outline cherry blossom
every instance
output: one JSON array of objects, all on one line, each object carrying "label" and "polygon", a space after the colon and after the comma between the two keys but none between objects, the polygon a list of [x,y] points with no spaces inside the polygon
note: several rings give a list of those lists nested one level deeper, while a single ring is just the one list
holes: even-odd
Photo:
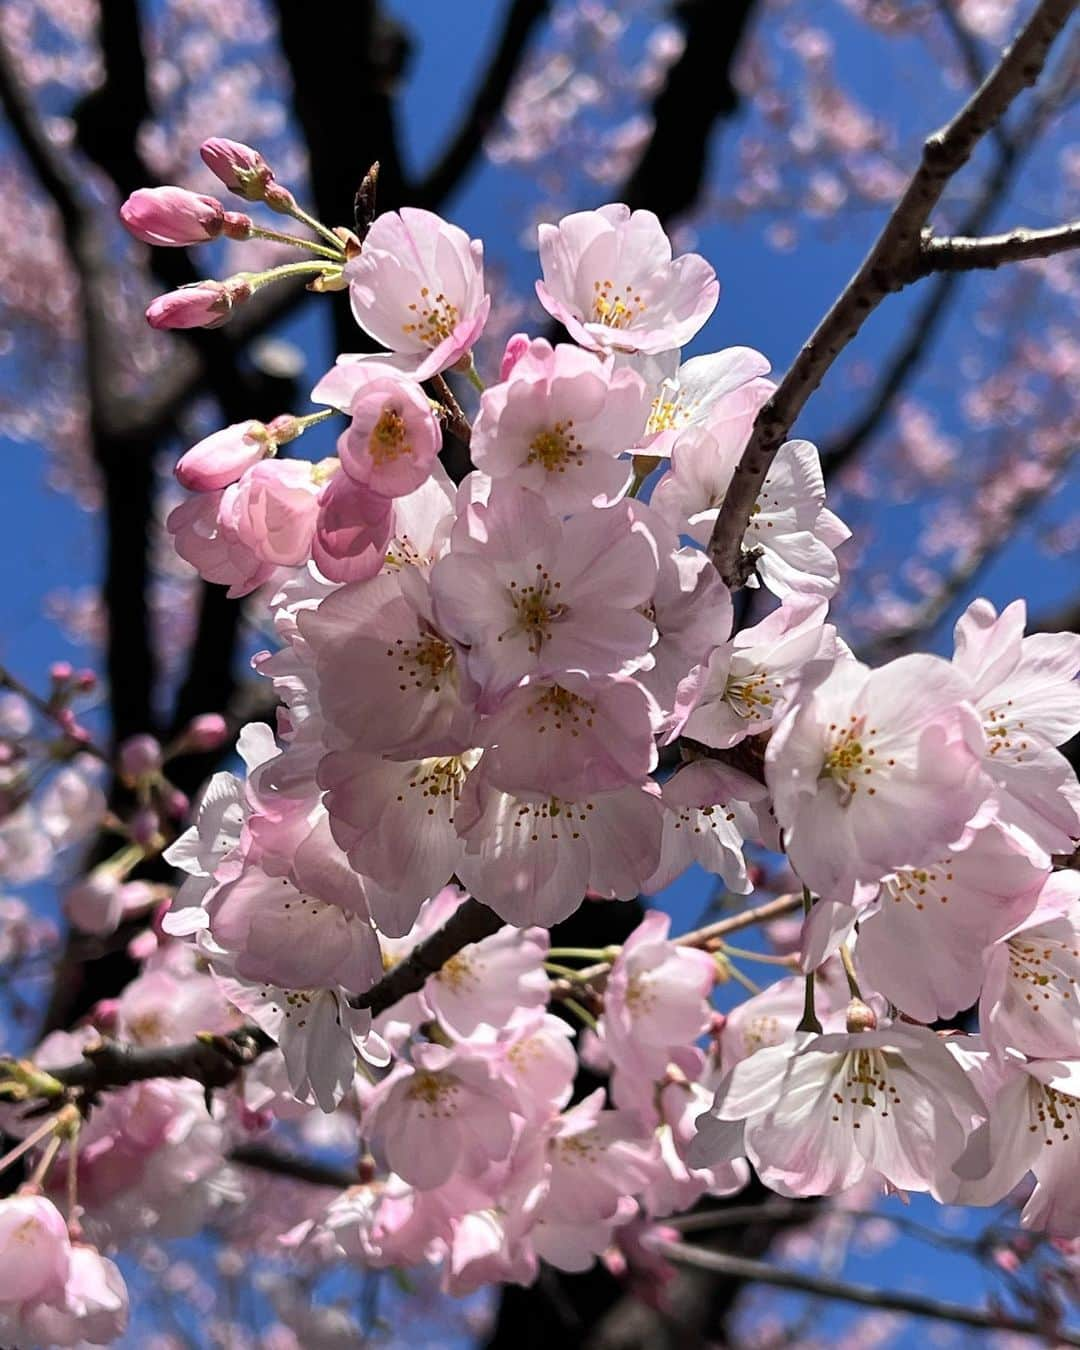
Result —
[{"label": "cherry blossom", "polygon": [[582,347],[599,352],[660,353],[682,346],[698,332],[716,305],[719,289],[713,268],[696,253],[672,259],[671,244],[654,214],[614,204],[564,217],[557,225],[539,226],[539,251],[544,280],[536,283],[537,295],[544,306]]},{"label": "cherry blossom", "polygon": [[429,211],[405,206],[400,212],[386,212],[375,219],[365,239],[363,250],[346,268],[353,314],[361,328],[391,351],[408,358],[415,379],[426,380],[467,357],[487,319],[490,302],[484,291],[482,244]]}]

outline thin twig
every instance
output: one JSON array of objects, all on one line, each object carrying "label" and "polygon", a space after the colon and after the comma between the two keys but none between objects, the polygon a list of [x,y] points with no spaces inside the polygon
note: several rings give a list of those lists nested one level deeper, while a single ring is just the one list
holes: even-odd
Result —
[{"label": "thin twig", "polygon": [[1080,246],[1080,221],[1075,221],[1047,229],[1016,228],[1008,232],[983,237],[948,236],[928,239],[920,252],[925,275],[937,271],[962,271],[978,269],[993,269],[1010,263],[1050,257]]},{"label": "thin twig", "polygon": [[924,231],[949,182],[970,158],[980,140],[997,124],[1020,92],[1038,79],[1052,44],[1075,10],[1078,0],[1043,0],[991,73],[947,126],[926,138],[920,164],[863,263],[808,340],[775,392],[760,412],[715,523],[708,551],[721,576],[732,589],[742,587],[748,574],[741,544],[763,482],[793,422],[838,356],[856,336],[868,316],[886,295],[899,290],[917,277]]},{"label": "thin twig", "polygon": [[659,1240],[650,1244],[657,1252],[675,1262],[693,1266],[732,1279],[759,1283],[873,1308],[877,1311],[892,1311],[972,1327],[1040,1337],[1056,1345],[1080,1346],[1080,1333],[1055,1326],[1048,1321],[1016,1317],[1004,1312],[986,1310],[900,1291],[890,1291],[781,1267],[764,1262],[673,1241]]}]

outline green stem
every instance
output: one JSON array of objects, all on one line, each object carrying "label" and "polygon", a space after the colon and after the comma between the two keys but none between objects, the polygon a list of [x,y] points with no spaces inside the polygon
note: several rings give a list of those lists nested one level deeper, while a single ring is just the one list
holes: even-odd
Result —
[{"label": "green stem", "polygon": [[[805,990],[804,1009],[802,1018],[796,1030],[818,1034],[822,1033],[822,1026],[816,1014],[815,1003],[815,973],[811,971],[805,975]],[[804,884],[803,889],[803,904],[804,918],[809,916],[813,903],[813,899],[808,888]]]},{"label": "green stem", "polygon": [[470,358],[470,363],[465,373],[467,377],[473,385],[476,390],[481,393],[485,392],[485,386],[476,369],[475,362]]},{"label": "green stem", "polygon": [[841,944],[839,952],[851,996],[861,1001],[863,997],[858,983],[851,954],[846,942]]},{"label": "green stem", "polygon": [[762,992],[761,988],[753,981],[732,962],[722,955],[718,953],[716,957],[718,963],[723,962],[723,972],[738,983],[750,993],[756,995]]},{"label": "green stem", "polygon": [[262,272],[237,274],[255,289],[269,282],[294,276],[317,274],[328,274],[335,271],[340,271],[340,263],[331,264],[324,261],[309,261],[282,265]]},{"label": "green stem", "polygon": [[568,998],[564,998],[562,1001],[564,1005],[578,1017],[585,1025],[594,1030],[597,1028],[597,1022],[593,1015],[574,999]]},{"label": "green stem", "polygon": [[296,220],[306,225],[321,236],[341,252],[341,241],[331,230],[294,203],[289,213]]},{"label": "green stem", "polygon": [[612,947],[610,946],[602,949],[578,947],[551,947],[547,956],[558,958],[575,958],[595,962],[600,961],[609,962],[617,956],[621,950],[618,946]]},{"label": "green stem", "polygon": [[554,962],[546,961],[543,964],[545,971],[565,979],[576,981],[580,979],[580,974],[578,971]]},{"label": "green stem", "polygon": [[729,944],[723,942],[721,949],[725,955],[729,955],[742,959],[770,965],[792,966],[792,957],[757,952]]},{"label": "green stem", "polygon": [[338,249],[333,250],[315,241],[260,227],[252,227],[251,237],[284,244],[304,249],[318,254],[337,263],[341,262],[344,258],[344,252],[339,243]]},{"label": "green stem", "polygon": [[338,408],[329,408],[322,411],[302,416],[296,419],[298,429],[296,435],[300,435],[310,427],[318,424],[338,414]]}]

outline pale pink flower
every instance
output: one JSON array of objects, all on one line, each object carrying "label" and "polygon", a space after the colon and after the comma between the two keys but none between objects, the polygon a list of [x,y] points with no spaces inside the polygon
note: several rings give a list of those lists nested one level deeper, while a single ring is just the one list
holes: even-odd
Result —
[{"label": "pale pink flower", "polygon": [[463,701],[462,652],[434,624],[428,584],[416,569],[398,569],[363,583],[343,587],[297,618],[299,629],[313,656],[318,677],[320,709],[328,725],[328,740],[342,741],[366,751],[399,755],[451,753],[469,748],[475,716]]},{"label": "pale pink flower", "polygon": [[310,547],[313,560],[323,576],[336,582],[363,581],[375,576],[383,566],[394,529],[394,505],[391,499],[382,496],[342,472],[337,472],[324,487],[319,498]]},{"label": "pale pink flower", "polygon": [[221,520],[239,543],[265,562],[277,566],[297,566],[305,562],[310,555],[318,510],[319,485],[312,472],[312,465],[304,460],[264,460],[245,471],[238,481],[225,488],[221,503]]},{"label": "pale pink flower", "polygon": [[175,468],[176,479],[189,491],[204,492],[221,489],[238,480],[245,470],[253,467],[269,454],[273,444],[267,428],[260,422],[250,420],[221,429],[200,441],[181,456]]},{"label": "pale pink flower", "polygon": [[769,373],[770,365],[763,355],[750,348],[735,347],[693,358],[679,366],[674,374],[662,380],[654,399],[645,434],[640,443],[641,450],[651,455],[668,456],[680,433],[688,427],[707,424],[718,404],[733,392],[760,380]]},{"label": "pale pink flower", "polygon": [[563,1108],[570,1099],[579,1065],[572,1039],[574,1032],[565,1020],[540,1009],[515,1016],[511,1024],[500,1035],[496,1054],[492,1060],[494,1072],[508,1083],[513,1093],[515,1113],[529,1120],[544,1122]]},{"label": "pale pink flower", "polygon": [[712,1109],[698,1120],[698,1134],[689,1151],[690,1165],[707,1166],[745,1153],[766,1185],[784,1195],[829,1195],[853,1186],[870,1170],[901,1190],[932,1191],[939,1171],[948,1160],[960,1156],[971,1121],[981,1114],[981,1100],[942,1041],[927,1029],[897,1024],[880,1030],[816,1036],[799,1033],[790,1041],[763,1049],[738,1063],[719,1085]]},{"label": "pale pink flower", "polygon": [[1080,835],[1080,790],[1071,767],[1053,750],[1080,731],[1080,634],[1044,633],[1023,637],[1027,609],[1022,601],[1012,602],[999,617],[988,600],[975,600],[956,623],[954,663],[972,683],[972,699],[982,719],[987,739],[985,769],[994,784],[999,820],[1032,855],[1033,861],[1045,865],[1053,852],[1071,852],[1074,839]]},{"label": "pale pink flower", "polygon": [[629,507],[619,504],[599,514],[580,514],[563,523],[554,519],[536,493],[497,484],[488,503],[470,507],[472,546],[456,545],[431,571],[436,615],[447,632],[468,648],[467,665],[492,706],[526,675],[534,679],[553,678],[572,671],[598,675],[627,675],[647,663],[656,628],[639,610],[652,596],[657,574],[656,546],[645,527],[634,520]]},{"label": "pale pink flower", "polygon": [[631,899],[656,868],[660,853],[661,827],[658,793],[652,785],[618,789],[571,800],[534,792],[509,795],[485,783],[482,770],[464,785],[455,821],[466,848],[457,865],[457,874],[473,895],[514,926],[551,925],[575,912],[587,890],[605,898]]},{"label": "pale pink flower", "polygon": [[492,1162],[506,1157],[513,1141],[513,1099],[506,1084],[493,1076],[487,1060],[468,1053],[461,1047],[452,1050],[432,1043],[413,1047],[413,1064],[399,1063],[372,1092],[364,1114],[363,1129],[372,1146],[384,1156],[390,1169],[419,1189],[428,1190],[441,1186],[459,1171],[469,1178],[479,1176]]},{"label": "pale pink flower", "polygon": [[721,876],[729,890],[744,895],[752,889],[742,852],[743,840],[759,833],[753,803],[764,809],[768,793],[762,784],[739,771],[715,761],[702,760],[686,765],[665,782],[661,792],[664,809],[661,855],[655,872],[641,886],[645,894],[654,894],[670,884],[695,862],[707,871]]},{"label": "pale pink flower", "polygon": [[496,479],[512,476],[517,483],[540,494],[553,514],[564,514],[591,504],[604,505],[621,496],[633,478],[629,458],[619,458],[642,434],[648,410],[648,391],[641,377],[629,369],[615,369],[592,354],[564,343],[553,347],[543,338],[534,340],[514,365],[507,380],[483,392],[471,444],[471,457],[478,468]]},{"label": "pale pink flower", "polygon": [[107,808],[105,795],[98,783],[102,765],[89,754],[79,754],[76,758],[52,774],[40,795],[38,803],[38,820],[53,848],[61,850],[80,842],[101,823]]},{"label": "pale pink flower", "polygon": [[[781,598],[793,592],[831,596],[837,588],[840,576],[833,550],[851,534],[825,506],[825,491],[817,449],[808,441],[790,441],[781,446],[768,472],[744,538],[744,550],[761,549],[755,568],[763,584]],[[680,534],[686,533],[702,545],[707,544],[724,498],[750,434],[757,413],[772,391],[769,381],[755,381],[740,388],[716,405],[707,423],[680,432],[672,448],[671,468],[656,485],[651,498],[652,507]]]},{"label": "pale pink flower", "polygon": [[33,1343],[58,1347],[100,1346],[115,1341],[127,1328],[129,1305],[126,1285],[116,1265],[90,1246],[77,1243],[71,1246],[69,1273],[62,1296],[55,1303],[41,1304],[30,1310],[23,1323],[24,1331],[33,1338]]},{"label": "pale pink flower", "polygon": [[179,556],[192,565],[205,580],[228,586],[230,597],[234,598],[248,594],[269,579],[276,567],[260,557],[222,521],[221,508],[224,490],[201,493],[182,502],[166,518],[166,528],[173,538],[173,544]]},{"label": "pale pink flower", "polygon": [[353,867],[374,883],[366,886],[370,909],[380,929],[393,936],[401,936],[410,929],[424,900],[438,892],[456,872],[468,884],[460,869],[466,848],[454,825],[461,792],[479,757],[479,752],[396,761],[351,751],[326,755],[319,768],[319,782],[326,790],[326,804],[336,842],[347,854]]},{"label": "pale pink flower", "polygon": [[610,970],[605,990],[602,1034],[617,1073],[658,1081],[663,1075],[675,1049],[692,1045],[707,1027],[710,1015],[709,997],[716,978],[716,965],[710,954],[669,941],[670,916],[652,910],[627,938]]},{"label": "pale pink flower", "polygon": [[343,469],[353,479],[386,497],[401,497],[417,489],[428,477],[442,443],[441,431],[429,401],[418,382],[387,363],[373,359],[338,363],[312,390],[312,401],[328,403],[351,417],[350,425],[337,440],[338,453]]},{"label": "pale pink flower", "polygon": [[[776,1046],[791,1039],[804,1012],[805,1000],[805,979],[801,976],[789,976],[776,981],[757,994],[738,1003],[726,1016],[720,1039],[720,1062],[723,1073],[729,1072],[735,1064],[766,1047]],[[815,971],[815,1009],[825,1031],[844,1031],[845,1014],[850,998],[847,983],[837,958],[832,958]]]},{"label": "pale pink flower", "polygon": [[221,233],[225,222],[225,208],[216,199],[173,186],[139,189],[130,195],[120,208],[120,217],[126,227],[135,238],[152,245],[187,247],[215,238]]},{"label": "pale pink flower", "polygon": [[609,1218],[582,1223],[559,1220],[542,1211],[529,1231],[529,1239],[537,1255],[546,1263],[558,1269],[573,1272],[586,1272],[609,1249],[619,1228],[631,1222],[638,1213],[637,1203],[627,1194],[621,1197],[614,1212]]},{"label": "pale pink flower", "polygon": [[416,381],[426,380],[467,357],[486,321],[491,299],[484,293],[483,245],[431,212],[406,206],[399,212],[386,212],[375,219],[364,241],[362,252],[345,269],[354,317],[362,329],[391,351],[409,357]]},{"label": "pale pink flower", "polygon": [[656,705],[640,684],[631,679],[592,680],[580,675],[564,675],[558,683],[530,683],[510,692],[491,716],[481,723],[481,737],[485,750],[483,774],[490,783],[508,792],[547,792],[570,799],[644,782],[657,763],[654,735],[658,722]]},{"label": "pale pink flower", "polygon": [[703,664],[714,649],[729,638],[732,621],[731,595],[706,555],[698,548],[680,548],[678,537],[650,506],[634,501],[634,518],[642,521],[656,542],[658,555],[658,576],[649,608],[657,631],[657,640],[650,653],[654,665],[639,670],[634,677],[652,694],[665,715],[657,731],[664,742],[678,734],[691,708],[703,675]]},{"label": "pale pink flower", "polygon": [[661,353],[684,345],[699,331],[715,307],[720,289],[713,269],[701,256],[689,253],[673,260],[670,242],[655,214],[614,203],[596,210],[570,214],[555,225],[539,225],[539,252],[544,281],[536,283],[537,295],[544,306],[581,346],[600,352]]},{"label": "pale pink flower", "polygon": [[688,737],[712,748],[725,749],[772,727],[784,710],[788,693],[804,678],[828,671],[836,657],[836,629],[825,621],[828,603],[820,596],[792,594],[755,627],[742,629],[731,641],[713,651],[693,709],[683,729]]},{"label": "pale pink flower", "polygon": [[903,868],[883,879],[876,902],[860,912],[856,960],[869,985],[913,1019],[926,1023],[954,1016],[977,1001],[983,976],[981,963],[974,958],[1032,908],[1046,874],[1016,850],[1000,830],[992,825],[978,832],[968,847],[920,868]]},{"label": "pale pink flower", "polygon": [[0,1317],[32,1303],[60,1300],[69,1275],[71,1248],[66,1222],[51,1201],[41,1196],[17,1194],[0,1199]]},{"label": "pale pink flower", "polygon": [[1030,1171],[1037,1183],[1020,1215],[1023,1226],[1073,1240],[1080,1231],[1080,1065],[1077,1061],[1025,1061],[1012,1054],[1005,1061],[975,1063],[973,1075],[986,1101],[985,1120],[970,1136],[963,1154],[952,1163],[952,1171],[944,1170],[940,1189],[946,1202],[968,1205],[993,1205],[1005,1198]]},{"label": "pale pink flower", "polygon": [[528,1238],[523,1239],[513,1231],[514,1225],[501,1213],[489,1205],[485,1208],[460,1215],[451,1222],[452,1233],[442,1271],[442,1290],[453,1297],[461,1297],[488,1285],[510,1284],[529,1285],[536,1279],[538,1265],[537,1257]]},{"label": "pale pink flower", "polygon": [[1037,1059],[1080,1058],[1080,875],[1072,871],[1063,871],[1047,877],[1035,908],[1017,925],[984,952],[984,975],[979,1007],[979,1025],[988,1046],[1000,1056],[1010,1048]]},{"label": "pale pink flower", "polygon": [[946,662],[932,656],[912,655],[872,670],[851,659],[839,659],[827,679],[797,696],[774,732],[766,752],[766,778],[792,866],[803,882],[822,898],[849,902],[859,884],[874,885],[899,866],[918,866],[937,860],[955,846],[987,796],[980,765],[984,739],[966,680]]},{"label": "pale pink flower", "polygon": [[741,1158],[719,1162],[712,1168],[693,1167],[687,1162],[686,1156],[696,1132],[696,1121],[711,1105],[712,1093],[699,1084],[676,1072],[654,1093],[658,1118],[654,1139],[653,1165],[649,1183],[640,1196],[643,1209],[651,1216],[660,1217],[689,1210],[704,1193],[717,1196],[733,1195],[746,1187],[750,1175],[748,1164]]},{"label": "pale pink flower", "polygon": [[427,982],[424,988],[424,998],[434,1015],[452,1036],[458,1039],[469,1039],[485,1032],[491,1034],[507,1025],[515,1013],[543,1007],[547,1002],[550,984],[542,965],[550,946],[549,933],[539,927],[522,930],[507,927],[477,943],[468,944],[448,960]]}]

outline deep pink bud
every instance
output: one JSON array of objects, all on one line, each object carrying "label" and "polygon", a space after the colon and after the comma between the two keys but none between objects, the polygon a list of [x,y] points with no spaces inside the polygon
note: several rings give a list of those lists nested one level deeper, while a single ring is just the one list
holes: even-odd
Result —
[{"label": "deep pink bud", "polygon": [[223,138],[210,138],[201,145],[200,152],[203,161],[215,176],[233,192],[249,201],[263,201],[266,187],[273,179],[273,172],[258,151],[241,143]]},{"label": "deep pink bud", "polygon": [[224,215],[223,232],[228,239],[240,241],[246,241],[252,237],[255,227],[254,221],[248,214],[226,211]]},{"label": "deep pink bud", "polygon": [[72,677],[74,673],[73,668],[68,662],[58,661],[51,665],[49,670],[50,678],[54,683],[61,684],[67,683]]},{"label": "deep pink bud", "polygon": [[75,683],[78,690],[84,693],[89,692],[95,689],[97,684],[97,676],[95,672],[88,668],[83,668],[76,673],[75,678]]},{"label": "deep pink bud", "polygon": [[120,771],[124,777],[132,780],[156,773],[160,770],[162,762],[161,745],[154,736],[147,734],[137,734],[128,738],[120,745],[117,758]]},{"label": "deep pink bud", "polygon": [[500,381],[506,381],[514,367],[530,346],[530,340],[527,334],[521,333],[515,333],[508,339],[501,362],[499,375]]},{"label": "deep pink bud", "polygon": [[225,487],[238,480],[245,470],[259,463],[267,454],[272,446],[266,427],[258,421],[251,420],[226,427],[205,438],[186,452],[177,463],[175,473],[180,484],[191,491],[201,492],[214,491]]},{"label": "deep pink bud", "polygon": [[170,786],[161,796],[164,808],[171,819],[183,819],[187,816],[190,809],[190,800],[184,792],[177,788]]},{"label": "deep pink bud", "polygon": [[186,749],[198,752],[212,751],[220,747],[227,739],[229,733],[227,721],[220,713],[208,713],[194,717],[188,725],[181,738]]},{"label": "deep pink bud", "polygon": [[216,199],[173,186],[140,189],[131,194],[120,209],[121,219],[131,234],[138,239],[151,245],[184,247],[214,239],[221,234],[225,221],[225,207]]},{"label": "deep pink bud", "polygon": [[251,287],[246,281],[234,279],[226,283],[212,280],[198,282],[165,294],[152,301],[146,312],[147,321],[156,329],[213,328],[224,324],[230,316],[235,305],[247,299],[251,293]]},{"label": "deep pink bud", "polygon": [[263,199],[265,203],[270,209],[283,214],[290,214],[296,205],[294,196],[287,188],[275,182],[270,182],[265,189]]}]

